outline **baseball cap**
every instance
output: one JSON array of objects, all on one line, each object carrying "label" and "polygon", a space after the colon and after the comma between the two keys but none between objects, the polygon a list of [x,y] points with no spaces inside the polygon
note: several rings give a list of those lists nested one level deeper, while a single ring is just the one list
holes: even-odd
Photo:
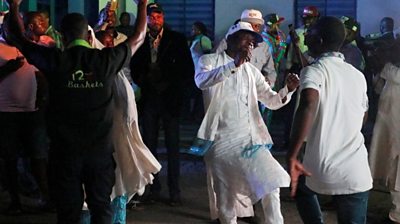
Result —
[{"label": "baseball cap", "polygon": [[226,38],[228,38],[228,36],[233,34],[241,30],[247,31],[252,33],[253,34],[255,38],[257,43],[259,43],[263,41],[263,40],[262,36],[258,33],[254,31],[250,23],[241,21],[236,24],[232,25],[229,29],[226,35]]},{"label": "baseball cap", "polygon": [[264,21],[265,20],[267,25],[270,26],[274,24],[278,24],[282,22],[283,20],[284,22],[284,17],[279,17],[277,14],[273,13],[271,14],[269,14],[264,17]]},{"label": "baseball cap", "polygon": [[260,11],[253,9],[246,9],[242,12],[241,17],[241,21],[251,23],[263,25],[264,23],[264,21],[262,17],[262,13]]},{"label": "baseball cap", "polygon": [[319,16],[319,13],[317,7],[313,6],[306,6],[303,10],[302,18],[303,16],[303,18],[306,17],[315,17]]},{"label": "baseball cap", "polygon": [[151,14],[153,12],[162,13],[164,12],[160,4],[156,3],[151,3],[147,5],[147,15]]},{"label": "baseball cap", "polygon": [[341,20],[347,29],[354,30],[352,31],[357,32],[359,29],[359,25],[357,21],[353,18],[351,17],[343,16],[342,15]]}]

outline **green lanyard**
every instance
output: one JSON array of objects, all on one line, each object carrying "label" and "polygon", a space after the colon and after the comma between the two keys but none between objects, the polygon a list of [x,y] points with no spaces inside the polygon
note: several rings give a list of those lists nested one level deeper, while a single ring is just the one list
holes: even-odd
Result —
[{"label": "green lanyard", "polygon": [[67,48],[71,48],[76,46],[80,46],[88,48],[92,48],[90,44],[85,40],[81,39],[76,39],[70,43],[67,47]]}]

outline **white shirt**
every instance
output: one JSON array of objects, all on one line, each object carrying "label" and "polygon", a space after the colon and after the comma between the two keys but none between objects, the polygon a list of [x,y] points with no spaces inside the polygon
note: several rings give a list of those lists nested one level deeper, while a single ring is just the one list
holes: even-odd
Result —
[{"label": "white shirt", "polygon": [[[278,109],[288,103],[290,100],[292,93],[288,93],[288,90],[286,86],[277,93],[270,87],[259,70],[250,63],[245,63],[236,69],[233,59],[224,52],[219,53],[204,55],[200,58],[198,68],[195,75],[195,81],[197,86],[202,89],[206,113],[198,134],[198,138],[213,141],[217,130],[221,130],[222,127],[234,127],[236,123],[243,122],[243,118],[249,117],[245,120],[249,125],[253,145],[259,145],[272,144],[272,140],[258,110],[258,106],[257,102],[260,101],[266,105],[269,109]],[[243,103],[247,103],[249,108],[249,114],[241,109]],[[283,104],[282,100],[286,95],[287,99]],[[236,95],[235,99],[230,96]]]},{"label": "white shirt", "polygon": [[365,79],[362,73],[349,64],[345,62],[342,54],[337,52],[333,52],[325,54],[313,64],[303,69],[301,73],[301,90],[310,88],[318,91],[319,95],[319,99],[317,110],[311,130],[309,134],[303,163],[306,169],[312,173],[312,176],[306,178],[306,185],[316,193],[333,195],[358,193],[366,191],[372,188],[372,179],[368,163],[367,152],[361,132],[364,114],[368,107],[367,88]]},{"label": "white shirt", "polygon": [[[38,71],[37,68],[27,62],[24,58],[24,62],[23,66],[16,71],[8,75],[2,80],[0,82],[0,112],[31,112],[37,110],[35,104],[37,88],[37,84],[36,79],[35,72]],[[5,65],[9,60],[14,59],[19,56],[23,56],[21,52],[16,48],[7,44],[4,39],[0,36],[0,66]]]}]

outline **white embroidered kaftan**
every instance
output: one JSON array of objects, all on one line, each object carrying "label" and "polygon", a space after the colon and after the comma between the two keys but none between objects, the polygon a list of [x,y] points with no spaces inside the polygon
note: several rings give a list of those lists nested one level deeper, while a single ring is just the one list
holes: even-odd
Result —
[{"label": "white embroidered kaftan", "polygon": [[370,148],[370,164],[372,175],[377,184],[382,184],[389,187],[390,190],[400,191],[400,163],[399,159],[400,155],[400,68],[388,62],[383,69],[380,75],[386,82],[380,96],[377,116],[373,132],[373,136]]},{"label": "white embroidered kaftan", "polygon": [[[224,52],[217,54],[211,54],[201,57],[195,77],[196,84],[203,92],[206,114],[198,133],[198,138],[214,142],[205,156],[207,170],[211,215],[212,220],[218,217],[218,207],[224,213],[234,213],[234,217],[254,216],[252,205],[267,194],[280,187],[289,187],[290,178],[287,173],[273,157],[267,148],[272,144],[272,140],[258,110],[257,101],[261,101],[271,109],[277,109],[289,102],[291,95],[285,86],[279,93],[273,91],[257,68],[247,62],[236,69],[231,57]],[[234,204],[235,211],[231,211],[229,205]],[[287,100],[282,104],[282,99],[286,96]]]}]

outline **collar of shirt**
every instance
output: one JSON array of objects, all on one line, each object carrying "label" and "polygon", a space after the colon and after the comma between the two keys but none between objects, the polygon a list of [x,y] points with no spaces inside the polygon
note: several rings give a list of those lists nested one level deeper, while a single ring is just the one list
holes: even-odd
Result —
[{"label": "collar of shirt", "polygon": [[92,48],[90,44],[85,40],[81,39],[76,39],[70,43],[67,47],[67,48],[71,48],[76,46],[80,46],[88,48]]},{"label": "collar of shirt", "polygon": [[315,62],[324,57],[337,57],[342,59],[345,60],[345,58],[343,54],[339,52],[327,52],[323,53],[313,61]]},{"label": "collar of shirt", "polygon": [[150,44],[153,49],[158,49],[158,47],[160,44],[163,34],[164,29],[162,28],[158,35],[155,37],[154,37],[149,33],[150,40]]}]

